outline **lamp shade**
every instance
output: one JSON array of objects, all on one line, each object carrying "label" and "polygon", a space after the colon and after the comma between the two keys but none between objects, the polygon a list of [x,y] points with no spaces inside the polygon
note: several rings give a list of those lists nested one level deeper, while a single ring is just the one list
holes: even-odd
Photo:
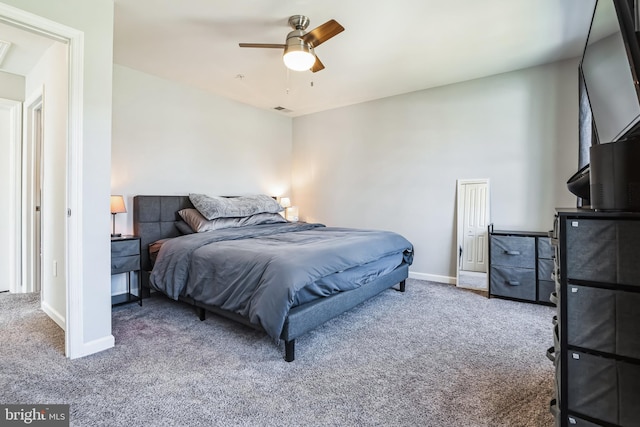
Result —
[{"label": "lamp shade", "polygon": [[287,208],[291,206],[291,203],[289,198],[288,197],[284,197],[280,199],[280,204],[283,208]]},{"label": "lamp shade", "polygon": [[127,213],[126,209],[123,196],[119,195],[112,195],[110,201],[110,206],[111,212],[112,214],[123,213]]},{"label": "lamp shade", "polygon": [[299,211],[297,206],[291,206],[286,209],[286,219],[289,221],[293,222],[297,222],[299,219]]}]

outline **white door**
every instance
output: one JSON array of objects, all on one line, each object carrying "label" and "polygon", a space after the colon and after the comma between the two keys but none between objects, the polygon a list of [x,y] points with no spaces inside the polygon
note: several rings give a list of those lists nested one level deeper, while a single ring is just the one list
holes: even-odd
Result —
[{"label": "white door", "polygon": [[461,256],[462,260],[462,270],[466,271],[481,272],[487,272],[487,234],[488,236],[486,211],[487,205],[487,183],[468,183],[463,185],[464,191],[463,236],[462,252]]},{"label": "white door", "polygon": [[16,161],[19,157],[19,151],[21,136],[21,102],[0,98],[0,198],[7,204],[0,211],[0,292],[18,290],[20,281],[19,234],[19,222],[20,210],[19,195],[16,191],[17,186],[18,172],[16,168]]}]

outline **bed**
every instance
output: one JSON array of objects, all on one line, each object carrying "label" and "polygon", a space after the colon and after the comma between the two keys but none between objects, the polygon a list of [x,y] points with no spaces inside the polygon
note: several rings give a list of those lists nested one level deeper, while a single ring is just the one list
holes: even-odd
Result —
[{"label": "bed", "polygon": [[[134,233],[141,238],[141,280],[144,288],[162,292],[174,300],[184,301],[194,306],[201,321],[209,311],[267,333],[275,342],[284,341],[285,359],[288,363],[295,359],[295,340],[300,336],[372,297],[391,288],[404,292],[408,269],[413,259],[413,246],[399,234],[377,230],[362,230],[328,227],[321,224],[293,223],[284,220],[194,233],[184,232],[184,211],[194,211],[193,196],[134,196]],[[335,250],[335,245],[343,245],[344,249]]]}]

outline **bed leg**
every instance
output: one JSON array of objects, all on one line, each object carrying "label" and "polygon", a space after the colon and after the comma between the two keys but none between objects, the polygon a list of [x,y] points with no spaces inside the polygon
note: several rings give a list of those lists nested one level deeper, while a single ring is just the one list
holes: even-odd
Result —
[{"label": "bed leg", "polygon": [[204,321],[206,317],[206,310],[202,308],[198,307],[196,307],[196,313],[198,316],[199,320]]},{"label": "bed leg", "polygon": [[290,362],[294,361],[295,357],[295,338],[294,340],[288,341],[285,340],[285,361]]},{"label": "bed leg", "polygon": [[405,292],[406,285],[406,281],[404,280],[399,283],[399,289],[397,289],[401,292]]}]

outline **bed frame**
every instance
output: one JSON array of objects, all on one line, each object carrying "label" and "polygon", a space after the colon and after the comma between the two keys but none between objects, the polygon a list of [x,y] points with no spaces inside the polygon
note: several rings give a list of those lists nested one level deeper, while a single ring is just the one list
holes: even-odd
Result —
[{"label": "bed frame", "polygon": [[[372,281],[361,287],[320,299],[292,308],[285,323],[280,337],[285,343],[285,360],[290,363],[295,357],[295,339],[331,319],[389,288],[399,283],[398,291],[405,292],[405,281],[408,276],[408,265],[404,263],[393,271]],[[143,287],[148,291],[151,266],[148,250],[149,244],[161,239],[179,236],[180,234],[174,223],[180,219],[177,212],[185,208],[194,208],[188,196],[141,196],[134,196],[134,235],[141,237],[141,278]],[[259,330],[263,329],[238,314],[198,302],[190,298],[180,298],[195,307],[200,320],[204,320],[206,310]]]}]

